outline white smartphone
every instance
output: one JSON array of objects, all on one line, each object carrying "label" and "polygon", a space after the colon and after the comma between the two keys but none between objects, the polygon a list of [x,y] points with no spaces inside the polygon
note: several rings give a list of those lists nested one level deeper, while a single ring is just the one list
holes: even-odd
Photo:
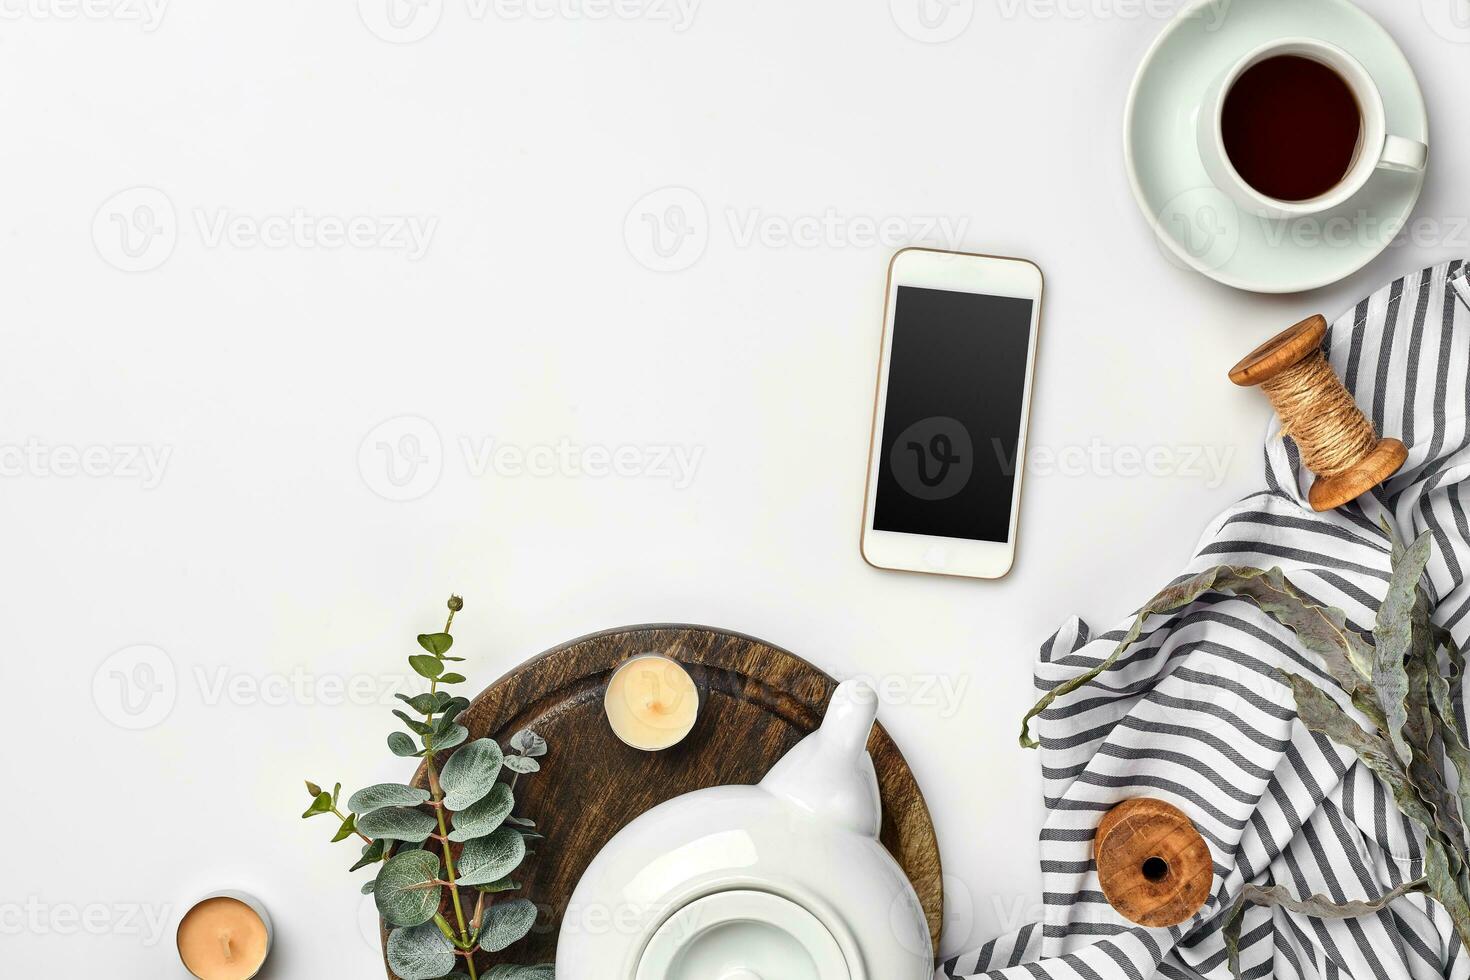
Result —
[{"label": "white smartphone", "polygon": [[1043,285],[1043,274],[1034,263],[1018,259],[912,248],[899,251],[890,262],[861,539],[862,558],[879,568],[990,579],[1004,577],[1014,563]]}]

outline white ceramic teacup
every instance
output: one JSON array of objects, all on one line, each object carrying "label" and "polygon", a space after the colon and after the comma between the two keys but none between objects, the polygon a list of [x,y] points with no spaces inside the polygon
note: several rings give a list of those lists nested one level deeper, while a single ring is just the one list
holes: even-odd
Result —
[{"label": "white ceramic teacup", "polygon": [[[1246,54],[1212,84],[1202,102],[1198,118],[1197,139],[1201,159],[1213,183],[1251,213],[1269,218],[1290,219],[1318,213],[1338,207],[1359,192],[1378,168],[1417,173],[1425,168],[1428,150],[1424,143],[1389,134],[1382,95],[1370,72],[1355,58],[1337,46],[1314,38],[1296,37],[1273,40]],[[1266,60],[1284,55],[1308,58],[1332,69],[1347,83],[1359,106],[1361,122],[1358,146],[1348,171],[1331,190],[1308,200],[1285,201],[1262,194],[1243,179],[1230,160],[1224,141],[1222,122],[1226,99],[1236,82],[1249,69]]]}]

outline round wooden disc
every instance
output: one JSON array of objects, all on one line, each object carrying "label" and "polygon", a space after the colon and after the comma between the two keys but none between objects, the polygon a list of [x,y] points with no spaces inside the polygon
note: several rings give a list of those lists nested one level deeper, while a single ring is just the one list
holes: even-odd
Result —
[{"label": "round wooden disc", "polygon": [[1103,893],[1111,906],[1128,920],[1147,927],[1169,927],[1183,922],[1197,913],[1207,899],[1213,875],[1212,857],[1206,844],[1185,814],[1169,804],[1148,797],[1123,801],[1108,812],[1098,826],[1094,843],[1096,864]]},{"label": "round wooden disc", "polygon": [[1301,321],[1262,344],[1235,365],[1229,373],[1230,380],[1239,386],[1254,386],[1268,380],[1320,347],[1327,330],[1327,322],[1320,314]]},{"label": "round wooden disc", "polygon": [[[757,783],[780,757],[818,726],[837,683],[827,674],[787,651],[737,633],[686,625],[646,625],[597,633],[559,646],[517,667],[478,696],[460,719],[473,738],[492,737],[503,744],[521,728],[533,728],[550,743],[541,772],[519,778],[516,813],[534,820],[544,839],[513,877],[543,912],[532,934],[498,957],[481,954],[479,962],[552,963],[562,915],[574,888],[592,859],[619,830],[650,808],[682,794],[715,785]],[[603,692],[613,670],[625,659],[651,651],[665,653],[686,666],[699,689],[701,708],[696,726],[681,743],[663,752],[646,753],[625,745],[612,733],[603,710]],[[927,805],[903,756],[881,725],[875,726],[867,744],[876,768],[883,808],[881,841],[901,865],[920,898],[937,952],[943,913],[942,875],[938,845]],[[419,768],[414,785],[427,786],[426,770]]]},{"label": "round wooden disc", "polygon": [[1389,478],[1403,465],[1407,458],[1407,449],[1401,441],[1386,437],[1362,460],[1347,470],[1329,477],[1317,479],[1309,489],[1308,500],[1314,510],[1320,512],[1336,508],[1356,498]]}]

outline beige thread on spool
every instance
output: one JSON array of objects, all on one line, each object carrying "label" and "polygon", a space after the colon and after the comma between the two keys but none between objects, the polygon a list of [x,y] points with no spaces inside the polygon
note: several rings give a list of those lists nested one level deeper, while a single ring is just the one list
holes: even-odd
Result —
[{"label": "beige thread on spool", "polygon": [[1328,328],[1324,317],[1309,317],[1266,342],[1241,360],[1230,372],[1231,381],[1240,386],[1260,386],[1281,419],[1281,434],[1292,438],[1300,450],[1305,464],[1318,478],[1309,490],[1308,500],[1315,511],[1325,511],[1345,504],[1387,479],[1404,464],[1408,452],[1400,440],[1381,438],[1326,360],[1321,345]]}]

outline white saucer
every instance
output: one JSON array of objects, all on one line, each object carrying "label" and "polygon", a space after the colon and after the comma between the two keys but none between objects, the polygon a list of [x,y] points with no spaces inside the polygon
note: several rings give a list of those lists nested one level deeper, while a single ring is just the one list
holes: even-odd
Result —
[{"label": "white saucer", "polygon": [[1290,36],[1316,37],[1344,48],[1364,64],[1382,89],[1389,132],[1428,144],[1428,120],[1423,96],[1413,71],[1399,47],[1374,19],[1347,0],[1196,0],[1183,9],[1151,47],[1134,79],[1125,116],[1125,155],[1132,191],[1168,256],[1227,285],[1256,292],[1285,293],[1309,290],[1340,280],[1364,266],[1386,248],[1409,219],[1423,185],[1424,175],[1377,171],[1359,194],[1337,209],[1308,218],[1277,222],[1244,212],[1208,179],[1196,147],[1196,119],[1202,99],[1211,82],[1251,49],[1270,40]]}]

